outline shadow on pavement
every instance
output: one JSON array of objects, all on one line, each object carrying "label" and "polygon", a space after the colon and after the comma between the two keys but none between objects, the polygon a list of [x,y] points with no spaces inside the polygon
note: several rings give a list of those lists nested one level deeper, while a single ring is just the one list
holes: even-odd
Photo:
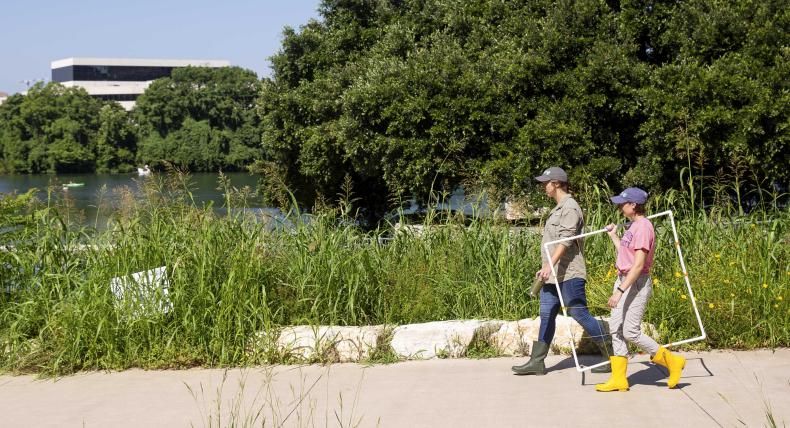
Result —
[{"label": "shadow on pavement", "polygon": [[[627,380],[631,386],[638,385],[652,385],[666,388],[667,385],[666,380],[668,373],[663,367],[645,361],[636,363],[629,361],[629,366],[641,366],[643,369],[629,375]],[[714,375],[706,365],[703,358],[689,358],[686,362],[686,368],[681,379],[688,379],[706,377],[713,377]],[[559,363],[550,369],[558,370],[564,368],[575,368],[575,364],[572,357],[569,357]],[[581,385],[583,386],[603,382],[609,376],[604,374],[592,376],[605,376],[604,380],[598,381],[598,377],[592,377],[596,380],[587,384],[586,379],[589,372],[581,372]],[[580,363],[590,365],[600,361],[599,357],[591,356],[587,356],[580,358]],[[704,374],[699,373],[689,374],[688,371],[690,365],[697,365],[704,370]],[[681,389],[690,383],[679,382],[676,388]]]}]

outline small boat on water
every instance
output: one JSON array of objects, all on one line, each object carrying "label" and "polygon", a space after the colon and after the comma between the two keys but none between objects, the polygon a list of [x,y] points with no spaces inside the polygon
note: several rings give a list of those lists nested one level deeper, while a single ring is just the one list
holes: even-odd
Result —
[{"label": "small boat on water", "polygon": [[74,182],[70,182],[68,183],[64,183],[63,186],[65,188],[81,187],[85,185],[85,183],[79,182],[80,183]]}]

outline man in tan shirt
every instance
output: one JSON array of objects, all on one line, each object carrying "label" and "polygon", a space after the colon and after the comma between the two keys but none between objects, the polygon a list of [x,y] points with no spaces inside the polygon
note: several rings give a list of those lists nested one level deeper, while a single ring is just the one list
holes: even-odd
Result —
[{"label": "man in tan shirt", "polygon": [[[533,344],[528,362],[519,366],[513,366],[512,370],[519,375],[542,375],[546,373],[544,362],[556,329],[556,318],[560,309],[560,301],[554,280],[551,276],[551,262],[555,267],[563,301],[570,314],[585,330],[601,349],[601,353],[607,360],[612,353],[611,346],[605,339],[605,334],[600,324],[589,312],[585,293],[586,269],[583,251],[583,240],[579,239],[565,241],[550,246],[551,261],[547,257],[542,245],[548,242],[581,234],[584,226],[583,212],[568,190],[568,180],[566,172],[558,167],[551,167],[535,179],[543,184],[546,194],[557,203],[550,213],[544,228],[541,247],[542,267],[536,274],[536,278],[552,282],[544,284],[540,292],[540,326],[538,338]],[[610,372],[609,366],[602,366],[591,370],[597,373]]]}]

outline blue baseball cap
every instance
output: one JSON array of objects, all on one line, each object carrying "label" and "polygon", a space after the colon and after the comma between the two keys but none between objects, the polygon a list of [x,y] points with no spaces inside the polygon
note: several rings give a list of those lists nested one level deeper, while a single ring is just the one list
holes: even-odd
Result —
[{"label": "blue baseball cap", "polygon": [[621,192],[619,195],[614,196],[609,199],[615,204],[622,204],[630,202],[638,204],[642,204],[646,203],[648,197],[648,193],[641,189],[636,187],[629,187]]}]

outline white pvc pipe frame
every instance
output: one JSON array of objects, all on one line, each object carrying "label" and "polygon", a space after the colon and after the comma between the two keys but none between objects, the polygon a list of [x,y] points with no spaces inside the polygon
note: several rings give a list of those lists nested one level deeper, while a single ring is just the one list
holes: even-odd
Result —
[{"label": "white pvc pipe frame", "polygon": [[[681,266],[682,272],[691,301],[700,329],[701,335],[699,336],[663,345],[664,347],[668,347],[703,340],[707,337],[700,316],[690,282],[679,241],[673,213],[670,209],[669,210],[646,217],[650,219],[666,215],[669,216],[673,233],[675,246]],[[586,371],[599,366],[609,364],[608,360],[589,366],[580,366],[578,358],[575,348],[575,343],[570,323],[568,326],[570,341],[570,345],[577,371],[580,372]],[[548,260],[551,260],[551,255],[549,250],[549,246],[563,242],[586,237],[608,231],[605,227],[602,229],[570,237],[548,242],[544,244],[544,250]],[[567,312],[565,304],[563,300],[555,268],[552,263],[550,267],[560,301],[563,315],[567,317]]]}]

